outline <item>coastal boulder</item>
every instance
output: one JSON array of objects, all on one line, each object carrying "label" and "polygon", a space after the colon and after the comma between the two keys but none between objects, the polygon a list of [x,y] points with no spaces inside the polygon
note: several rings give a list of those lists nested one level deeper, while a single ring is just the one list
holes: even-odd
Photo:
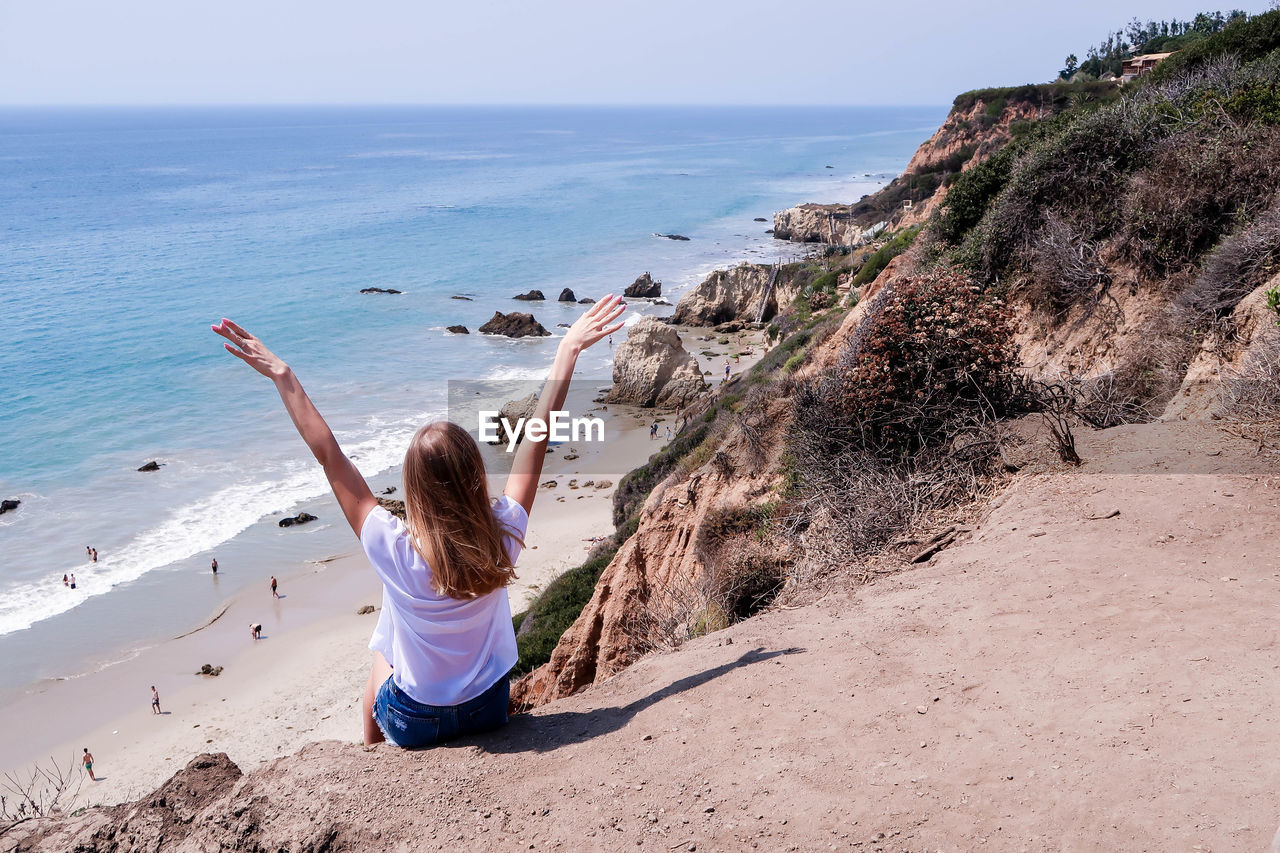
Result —
[{"label": "coastal boulder", "polygon": [[552,334],[546,329],[529,313],[513,312],[506,314],[495,311],[494,316],[478,329],[481,334],[495,334],[515,338],[530,336],[548,336]]},{"label": "coastal boulder", "polygon": [[541,290],[533,289],[525,293],[514,296],[512,299],[524,301],[541,301],[545,300],[545,297]]},{"label": "coastal boulder", "polygon": [[392,288],[370,287],[360,289],[360,293],[373,294],[401,294],[402,291]]},{"label": "coastal boulder", "polygon": [[577,301],[574,293],[571,289],[566,287],[562,291],[558,298],[558,301],[563,302],[573,302]]},{"label": "coastal boulder", "polygon": [[498,440],[494,444],[505,446],[509,440],[509,436],[502,422],[502,418],[514,425],[518,420],[532,417],[537,405],[538,398],[535,393],[531,393],[524,398],[508,401],[501,406],[498,413],[497,430]]},{"label": "coastal boulder", "polygon": [[0,514],[13,510],[15,510],[20,506],[21,501],[17,499],[5,499],[0,501]]},{"label": "coastal boulder", "polygon": [[463,325],[451,325],[446,328],[448,332],[456,334],[469,334],[469,331],[467,327]]},{"label": "coastal boulder", "polygon": [[584,297],[577,300],[577,304],[593,304],[597,301],[589,297]]},{"label": "coastal boulder", "polygon": [[379,505],[386,510],[403,521],[407,519],[405,506],[405,502],[401,500],[382,497],[378,497],[377,500]]},{"label": "coastal boulder", "polygon": [[645,272],[624,290],[624,297],[635,298],[655,298],[661,295],[661,282],[654,281],[649,272]]},{"label": "coastal boulder", "polygon": [[139,467],[137,470],[140,472],[151,472],[158,471],[161,466],[156,460],[152,460]]},{"label": "coastal boulder", "polygon": [[278,523],[279,527],[285,528],[303,524],[316,520],[317,517],[306,512],[302,512],[295,516],[283,518]]},{"label": "coastal boulder", "polygon": [[695,356],[685,350],[676,331],[655,317],[645,317],[630,326],[626,340],[617,349],[614,360],[613,384],[604,401],[612,403],[624,403],[646,407],[676,408],[684,405],[702,393],[706,387]]},{"label": "coastal boulder", "polygon": [[805,243],[824,243],[848,245],[861,235],[862,229],[851,215],[849,205],[807,203],[774,213],[774,239]]},{"label": "coastal boulder", "polygon": [[681,297],[670,320],[672,324],[694,326],[714,326],[730,322],[748,323],[771,318],[794,299],[798,291],[788,276],[768,265],[745,263],[727,270],[717,270]]}]

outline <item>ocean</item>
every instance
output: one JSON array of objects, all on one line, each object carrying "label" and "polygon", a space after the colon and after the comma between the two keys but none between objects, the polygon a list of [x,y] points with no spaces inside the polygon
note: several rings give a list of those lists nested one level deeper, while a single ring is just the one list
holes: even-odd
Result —
[{"label": "ocean", "polygon": [[[444,415],[447,379],[533,378],[551,362],[557,338],[518,341],[444,333],[446,324],[480,325],[496,311],[529,310],[549,329],[576,316],[579,306],[514,302],[509,297],[536,287],[553,300],[563,287],[596,299],[649,271],[674,298],[712,269],[746,260],[773,261],[802,251],[764,234],[771,224],[752,221],[803,201],[853,201],[896,175],[947,108],[227,108],[0,110],[0,497],[21,499],[20,509],[0,516],[0,690],[85,672],[201,623],[229,596],[284,562],[300,563],[355,544],[338,518],[284,531],[274,522],[327,494],[326,484],[266,381],[222,351],[208,325],[225,316],[239,321],[290,362],[356,464],[373,480],[398,466],[408,438],[424,420]],[[579,373],[609,376],[608,349],[590,350]],[[361,294],[365,287],[396,288],[401,295]],[[135,470],[150,459],[162,463],[155,474]],[[63,587],[63,573],[76,573],[77,590]],[[632,316],[672,310],[638,305]],[[89,544],[100,552],[96,565],[84,559]],[[224,570],[208,583],[213,556]]]}]

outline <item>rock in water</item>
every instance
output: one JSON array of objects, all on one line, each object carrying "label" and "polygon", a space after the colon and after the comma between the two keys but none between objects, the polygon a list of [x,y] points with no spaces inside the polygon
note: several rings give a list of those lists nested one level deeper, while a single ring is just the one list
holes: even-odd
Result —
[{"label": "rock in water", "polygon": [[546,329],[529,313],[514,312],[507,314],[495,311],[494,316],[487,322],[479,328],[479,332],[485,334],[495,334],[515,338],[530,336],[548,336],[552,334]]},{"label": "rock in water", "polygon": [[391,288],[369,287],[360,290],[361,293],[371,293],[394,294],[402,294],[400,290]]},{"label": "rock in water", "polygon": [[759,222],[765,222],[769,221],[766,218],[762,217],[757,217],[752,221]]},{"label": "rock in water", "polygon": [[456,334],[469,334],[469,331],[465,325],[451,325],[446,328],[448,332]]},{"label": "rock in water", "polygon": [[589,297],[584,297],[577,300],[578,304],[593,304],[597,301]]},{"label": "rock in water", "polygon": [[675,234],[659,234],[660,237],[675,241],[688,241],[691,239],[683,235]]},{"label": "rock in water", "polygon": [[0,514],[13,510],[15,510],[20,506],[21,501],[17,499],[5,499],[0,501]]},{"label": "rock in water", "polygon": [[654,281],[648,271],[634,281],[635,282],[624,290],[624,297],[637,298],[655,298],[661,295],[661,282]]},{"label": "rock in water", "polygon": [[303,511],[296,516],[283,518],[277,524],[283,528],[304,524],[317,519],[317,517]]},{"label": "rock in water", "polygon": [[514,296],[512,299],[524,301],[541,301],[545,300],[544,294],[539,290],[534,289],[525,293]]},{"label": "rock in water", "polygon": [[463,295],[453,295],[449,298],[456,300],[467,301],[473,301],[471,297]]},{"label": "rock in water", "polygon": [[614,359],[613,386],[604,400],[613,403],[625,403],[647,407],[680,408],[705,391],[706,385],[699,371],[697,359],[685,350],[676,331],[656,318],[644,317],[630,327],[627,339],[618,347]]},{"label": "rock in water", "polygon": [[137,470],[140,472],[151,472],[158,471],[161,464],[154,460],[152,460],[139,467]]},{"label": "rock in water", "polygon": [[566,287],[562,291],[558,298],[558,301],[563,302],[573,302],[577,301],[574,293],[571,289]]}]

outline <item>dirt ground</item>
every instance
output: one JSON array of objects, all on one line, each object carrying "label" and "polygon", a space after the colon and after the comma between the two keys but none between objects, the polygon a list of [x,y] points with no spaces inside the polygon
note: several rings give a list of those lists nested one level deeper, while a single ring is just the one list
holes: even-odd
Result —
[{"label": "dirt ground", "polygon": [[419,753],[321,742],[230,782],[226,767],[189,771],[184,795],[90,812],[64,825],[40,827],[16,849],[65,850],[157,849],[402,850],[520,850],[1193,851],[1266,851],[1280,821],[1280,646],[1279,466],[1255,445],[1214,425],[1155,424],[1080,436],[1080,469],[1018,475],[965,537],[930,562],[794,609],[778,609],[641,662],[615,678],[514,720],[499,734]]}]

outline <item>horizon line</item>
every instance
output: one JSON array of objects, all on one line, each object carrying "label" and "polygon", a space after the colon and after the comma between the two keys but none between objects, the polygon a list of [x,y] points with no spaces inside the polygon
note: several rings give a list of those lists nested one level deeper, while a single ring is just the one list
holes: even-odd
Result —
[{"label": "horizon line", "polygon": [[881,108],[950,107],[950,101],[934,103],[919,102],[907,103],[837,103],[823,102],[801,103],[703,102],[645,102],[641,103],[577,102],[342,102],[309,101],[243,102],[232,101],[154,102],[0,102],[0,109],[53,109],[64,108],[87,109],[156,108],[563,108],[607,109],[678,108],[700,109],[713,108],[766,108],[771,109],[794,108],[798,109],[821,108]]}]

